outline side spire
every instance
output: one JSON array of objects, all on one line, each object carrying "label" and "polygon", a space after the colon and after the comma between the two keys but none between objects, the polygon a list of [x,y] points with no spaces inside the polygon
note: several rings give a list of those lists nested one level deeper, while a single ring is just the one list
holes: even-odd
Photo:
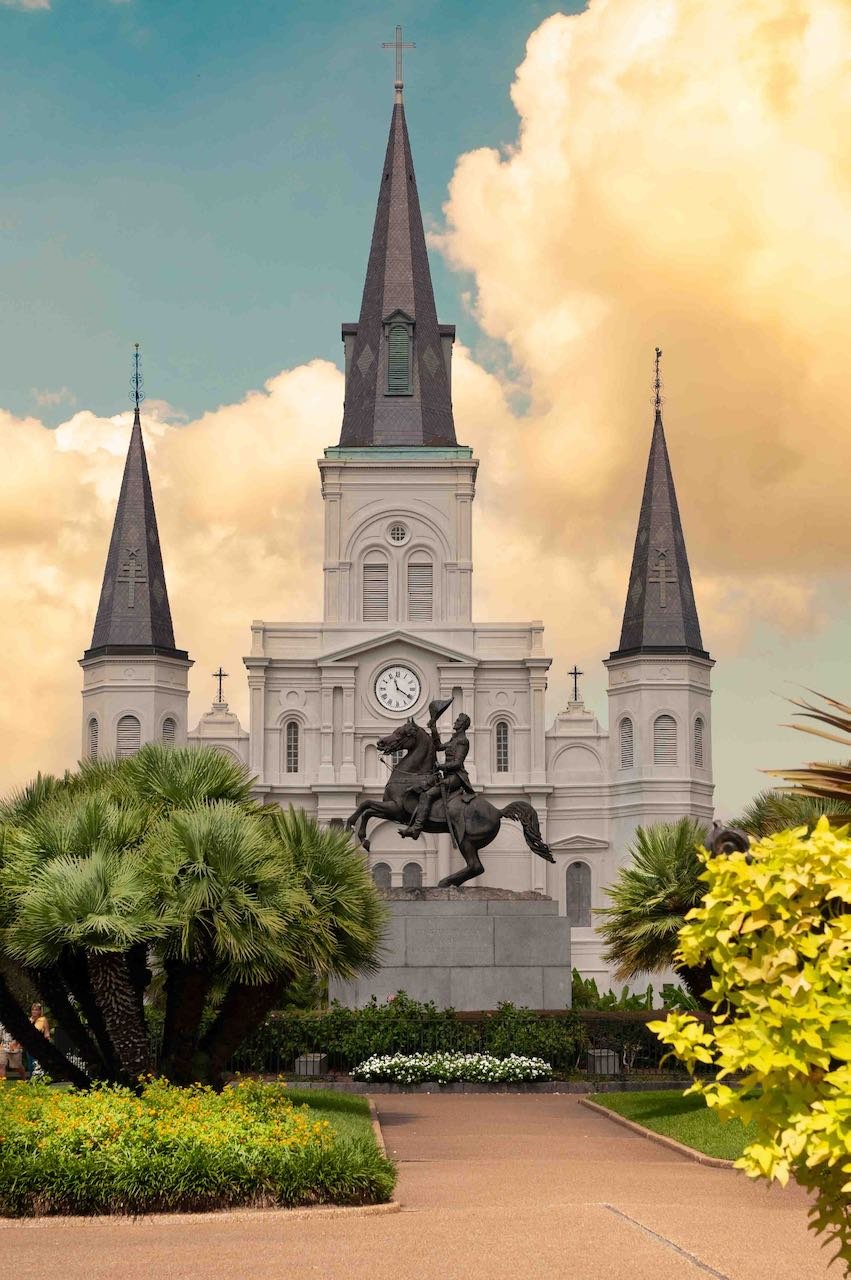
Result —
[{"label": "side spire", "polygon": [[396,41],[385,45],[396,50],[395,98],[358,324],[343,325],[346,360],[345,404],[340,441],[341,447],[396,446],[453,446],[457,445],[450,394],[449,363],[454,327],[438,324],[422,219],[402,98],[402,50],[414,46],[403,43],[401,28],[397,27]]},{"label": "side spire", "polygon": [[112,653],[158,654],[186,658],[186,651],[176,650],[152,492],[141,427],[140,404],[144,400],[139,344],[135,344],[131,377],[131,398],[134,403],[134,420],[107,558],[99,604],[90,648],[85,653],[86,658]]},{"label": "side spire", "polygon": [[684,538],[662,420],[662,383],[660,375],[661,349],[655,349],[654,399],[655,417],[619,648],[609,656],[614,658],[643,653],[688,653],[708,658],[703,646]]}]

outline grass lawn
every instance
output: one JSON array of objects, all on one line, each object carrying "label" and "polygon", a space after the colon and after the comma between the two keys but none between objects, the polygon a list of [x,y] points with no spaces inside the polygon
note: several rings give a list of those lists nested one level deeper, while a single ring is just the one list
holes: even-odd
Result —
[{"label": "grass lawn", "polygon": [[315,1119],[328,1121],[334,1131],[343,1139],[360,1139],[375,1143],[368,1100],[363,1096],[329,1090],[292,1087],[287,1085],[285,1094],[296,1106],[307,1105]]},{"label": "grass lawn", "polygon": [[757,1137],[754,1126],[745,1127],[737,1120],[722,1122],[715,1111],[708,1108],[700,1096],[692,1095],[685,1098],[680,1090],[610,1093],[591,1095],[591,1100],[626,1118],[712,1157],[734,1160],[741,1156],[744,1146]]}]

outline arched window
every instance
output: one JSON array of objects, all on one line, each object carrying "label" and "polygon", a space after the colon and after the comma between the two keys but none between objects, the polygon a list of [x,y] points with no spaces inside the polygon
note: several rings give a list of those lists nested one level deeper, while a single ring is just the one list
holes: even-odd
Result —
[{"label": "arched window", "polygon": [[430,561],[409,561],[407,568],[408,614],[410,620],[431,621],[433,616],[433,567]]},{"label": "arched window", "polygon": [[99,728],[97,719],[93,717],[88,721],[87,744],[88,755],[90,759],[95,760],[98,758],[98,746]]},{"label": "arched window", "polygon": [[566,874],[566,894],[567,916],[570,927],[591,927],[591,869],[585,862],[573,862],[568,866]]},{"label": "arched window", "polygon": [[676,722],[672,716],[664,714],[657,717],[654,723],[654,764],[677,764],[677,729]]},{"label": "arched window", "polygon": [[509,750],[509,724],[504,721],[499,721],[495,728],[495,759],[497,772],[508,772],[510,767]]},{"label": "arched window", "polygon": [[290,721],[286,723],[285,738],[285,772],[289,774],[297,774],[299,770],[299,724],[295,721]]},{"label": "arched window", "polygon": [[620,769],[627,769],[632,768],[634,764],[634,733],[633,722],[628,716],[620,721]]},{"label": "arched window", "polygon": [[162,729],[162,741],[167,744],[174,744],[176,737],[176,723],[175,719],[171,717],[167,717],[163,722]]},{"label": "arched window", "polygon": [[363,566],[363,621],[387,621],[389,614],[389,589],[388,564],[386,560],[376,553],[372,553]]},{"label": "arched window", "polygon": [[696,768],[704,768],[704,721],[702,717],[697,717],[694,723],[694,764]]},{"label": "arched window", "polygon": [[141,745],[141,725],[139,719],[133,715],[125,715],[119,719],[117,727],[116,746],[116,754],[120,759],[135,755],[139,750]]},{"label": "arched window", "polygon": [[401,321],[389,325],[387,341],[387,393],[393,395],[406,395],[412,393],[411,376],[412,353],[411,334],[409,326]]},{"label": "arched window", "polygon": [[423,883],[423,870],[419,863],[412,862],[404,865],[402,876],[403,887],[409,889],[418,889],[422,887]]},{"label": "arched window", "polygon": [[389,865],[380,861],[374,865],[372,869],[372,874],[373,880],[377,888],[390,890],[391,886],[391,871]]}]

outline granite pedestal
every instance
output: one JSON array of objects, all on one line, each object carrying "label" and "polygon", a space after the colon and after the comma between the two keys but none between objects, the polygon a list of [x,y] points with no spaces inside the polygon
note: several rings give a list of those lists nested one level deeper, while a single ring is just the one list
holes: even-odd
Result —
[{"label": "granite pedestal", "polygon": [[383,893],[390,915],[378,972],[347,982],[332,982],[329,995],[349,1008],[364,1006],[373,995],[381,1002],[403,989],[411,998],[461,1010],[494,1010],[502,1001],[537,1009],[561,1009],[571,1004],[570,928],[566,917],[559,916],[556,902],[539,894],[483,889],[388,890]]}]

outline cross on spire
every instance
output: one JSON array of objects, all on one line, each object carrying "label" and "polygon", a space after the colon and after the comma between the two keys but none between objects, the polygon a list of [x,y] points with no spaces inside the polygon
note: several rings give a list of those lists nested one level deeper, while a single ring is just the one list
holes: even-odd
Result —
[{"label": "cross on spire", "polygon": [[382,42],[382,49],[395,49],[396,58],[395,79],[395,101],[401,104],[403,85],[403,50],[416,48],[416,44],[403,42],[401,25],[396,25],[395,40],[391,42]]},{"label": "cross on spire", "polygon": [[578,678],[584,674],[574,663],[574,668],[568,672],[569,677],[573,679],[573,702],[579,702],[578,685]]},{"label": "cross on spire", "polygon": [[655,372],[653,385],[654,391],[654,406],[657,413],[661,412],[662,400],[661,390],[662,384],[660,374],[660,364],[662,355],[662,351],[659,347],[655,347]]},{"label": "cross on spire", "polygon": [[218,684],[218,691],[217,702],[222,705],[223,701],[223,680],[228,677],[228,673],[225,673],[220,665],[219,669],[213,674],[213,678],[217,680]]},{"label": "cross on spire", "polygon": [[660,591],[659,603],[661,608],[667,608],[667,586],[676,582],[677,576],[673,567],[668,562],[666,548],[656,548],[657,562],[648,576],[649,582],[659,585]]},{"label": "cross on spire", "polygon": [[139,548],[128,548],[128,561],[121,568],[117,577],[117,581],[122,583],[127,582],[129,587],[128,602],[128,608],[135,608],[135,588],[137,583],[144,584],[147,580],[143,567],[139,562]]}]

